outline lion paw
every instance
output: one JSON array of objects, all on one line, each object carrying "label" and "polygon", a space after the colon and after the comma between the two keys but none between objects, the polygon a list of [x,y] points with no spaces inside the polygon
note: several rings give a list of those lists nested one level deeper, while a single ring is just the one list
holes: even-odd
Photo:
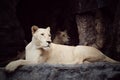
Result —
[{"label": "lion paw", "polygon": [[17,68],[19,65],[19,63],[14,61],[12,62],[10,62],[5,68],[6,71],[11,72],[13,72],[16,68],[17,70]]}]

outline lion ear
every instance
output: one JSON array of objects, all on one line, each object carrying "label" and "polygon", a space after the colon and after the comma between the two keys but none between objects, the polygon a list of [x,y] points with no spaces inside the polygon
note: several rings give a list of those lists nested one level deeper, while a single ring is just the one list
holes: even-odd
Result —
[{"label": "lion ear", "polygon": [[33,34],[37,31],[39,27],[35,25],[34,24],[31,28],[32,34]]},{"label": "lion ear", "polygon": [[61,31],[57,31],[56,34],[59,35],[61,34]]},{"label": "lion ear", "polygon": [[49,31],[50,31],[50,27],[45,28]]}]

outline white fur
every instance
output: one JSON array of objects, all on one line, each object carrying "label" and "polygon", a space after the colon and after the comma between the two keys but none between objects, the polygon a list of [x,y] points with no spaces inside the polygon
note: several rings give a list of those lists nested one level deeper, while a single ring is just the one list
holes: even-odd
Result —
[{"label": "white fur", "polygon": [[32,30],[33,35],[32,40],[26,47],[26,56],[25,60],[19,60],[11,62],[7,65],[5,69],[8,71],[13,71],[18,67],[22,65],[35,64],[43,63],[58,64],[81,64],[85,62],[89,62],[102,61],[115,62],[117,62],[113,60],[104,55],[104,54],[97,49],[93,47],[85,46],[68,46],[56,44],[52,43],[48,43],[48,41],[50,42],[51,40],[50,33],[50,29],[49,27],[45,29],[41,28],[36,28],[38,27],[34,26],[33,25]]}]

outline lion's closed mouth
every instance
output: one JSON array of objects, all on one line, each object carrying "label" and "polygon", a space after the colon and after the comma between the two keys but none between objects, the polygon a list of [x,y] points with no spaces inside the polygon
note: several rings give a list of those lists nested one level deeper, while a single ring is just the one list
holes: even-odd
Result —
[{"label": "lion's closed mouth", "polygon": [[50,45],[46,45],[48,46],[43,46],[46,47],[50,47]]}]

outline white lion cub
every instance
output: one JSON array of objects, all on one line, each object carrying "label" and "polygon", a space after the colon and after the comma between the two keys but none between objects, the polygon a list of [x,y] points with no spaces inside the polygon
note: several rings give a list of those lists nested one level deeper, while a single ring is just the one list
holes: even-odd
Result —
[{"label": "white lion cub", "polygon": [[7,65],[5,69],[8,71],[13,71],[18,67],[22,65],[35,64],[45,63],[54,64],[81,64],[85,62],[89,62],[102,61],[106,61],[116,63],[118,62],[114,60],[109,58],[106,56],[101,52],[97,49],[93,47],[85,46],[69,46],[57,44],[51,43],[51,38],[50,29],[49,27],[45,29],[41,28],[39,28],[36,26],[32,26],[31,31],[32,29],[32,40],[26,47],[26,55],[25,60],[22,60],[22,59],[11,62]]}]

